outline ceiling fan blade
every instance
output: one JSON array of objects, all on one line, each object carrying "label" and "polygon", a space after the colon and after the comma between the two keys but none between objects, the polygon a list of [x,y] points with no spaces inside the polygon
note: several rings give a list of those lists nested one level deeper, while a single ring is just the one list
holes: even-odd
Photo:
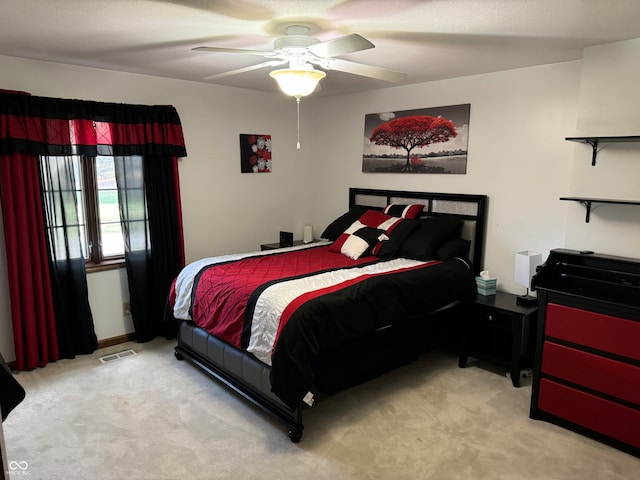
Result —
[{"label": "ceiling fan blade", "polygon": [[330,69],[358,75],[396,83],[403,81],[408,74],[374,66],[357,63],[340,59],[331,59],[328,63],[328,68]]},{"label": "ceiling fan blade", "polygon": [[358,34],[352,34],[340,37],[315,44],[308,47],[308,50],[315,55],[325,58],[329,58],[341,55],[374,48],[374,44]]},{"label": "ceiling fan blade", "polygon": [[270,60],[272,61],[265,62],[258,64],[245,67],[212,75],[204,78],[204,80],[214,80],[225,77],[238,74],[247,72],[259,69],[269,67],[280,65],[287,62],[286,60]]},{"label": "ceiling fan blade", "polygon": [[253,55],[264,56],[268,57],[273,55],[273,51],[254,50],[244,49],[240,49],[217,47],[211,47],[201,46],[199,47],[192,48],[192,51],[201,51],[217,53],[225,53],[246,54]]}]

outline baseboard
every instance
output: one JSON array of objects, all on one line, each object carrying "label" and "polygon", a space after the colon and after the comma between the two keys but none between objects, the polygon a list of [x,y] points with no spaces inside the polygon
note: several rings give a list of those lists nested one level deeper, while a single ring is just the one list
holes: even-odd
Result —
[{"label": "baseboard", "polygon": [[[97,341],[97,349],[104,348],[124,343],[131,341],[135,341],[136,339],[135,333],[128,333],[126,334]],[[16,361],[10,361],[6,363],[11,371],[15,371],[17,369],[17,365]]]},{"label": "baseboard", "polygon": [[97,348],[99,349],[112,346],[131,341],[135,341],[136,337],[135,333],[129,333],[122,335],[105,339],[99,340],[97,344]]}]

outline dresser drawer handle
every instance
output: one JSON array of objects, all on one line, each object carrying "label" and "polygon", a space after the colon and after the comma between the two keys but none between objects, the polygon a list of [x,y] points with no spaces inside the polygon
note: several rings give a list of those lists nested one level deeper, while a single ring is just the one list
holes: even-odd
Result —
[{"label": "dresser drawer handle", "polygon": [[492,321],[493,319],[493,317],[490,313],[487,317],[488,321]]}]

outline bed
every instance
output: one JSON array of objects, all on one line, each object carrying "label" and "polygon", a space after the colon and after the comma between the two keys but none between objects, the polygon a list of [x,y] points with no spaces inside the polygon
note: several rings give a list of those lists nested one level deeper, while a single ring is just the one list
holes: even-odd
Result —
[{"label": "bed", "polygon": [[240,253],[200,260],[186,266],[171,286],[167,312],[172,321],[178,321],[176,357],[191,362],[284,424],[293,443],[301,440],[303,430],[302,411],[339,392],[416,360],[421,354],[439,345],[451,332],[455,307],[476,297],[475,278],[482,266],[487,196],[350,188],[348,210],[328,225],[321,240],[305,245],[260,252]]}]

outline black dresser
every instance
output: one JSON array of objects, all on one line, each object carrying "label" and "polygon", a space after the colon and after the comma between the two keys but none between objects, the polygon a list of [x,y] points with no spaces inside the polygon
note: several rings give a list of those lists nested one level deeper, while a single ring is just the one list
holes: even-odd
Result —
[{"label": "black dresser", "polygon": [[532,289],[538,292],[538,319],[530,417],[550,422],[586,435],[640,457],[640,260],[564,249],[551,250],[545,263],[539,267],[532,281]]}]

